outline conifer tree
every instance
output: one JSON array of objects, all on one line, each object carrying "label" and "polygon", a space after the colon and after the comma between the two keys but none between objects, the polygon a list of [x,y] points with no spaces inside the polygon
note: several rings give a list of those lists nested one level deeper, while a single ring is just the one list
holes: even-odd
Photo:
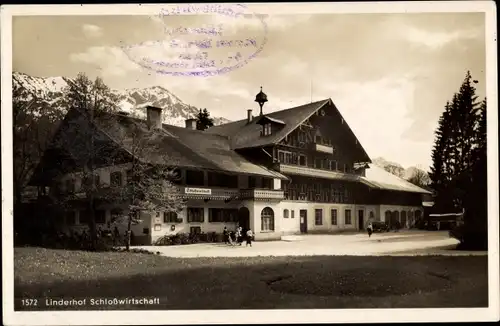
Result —
[{"label": "conifer tree", "polygon": [[213,120],[210,116],[210,114],[206,108],[204,110],[200,109],[198,114],[196,118],[197,120],[197,127],[196,125],[197,130],[205,130],[213,126],[214,125],[214,121]]},{"label": "conifer tree", "polygon": [[439,121],[434,148],[432,154],[433,164],[430,175],[432,186],[436,193],[436,209],[446,211],[451,210],[458,211],[465,210],[464,227],[464,234],[460,237],[471,247],[479,243],[483,246],[486,236],[487,214],[485,201],[487,196],[486,183],[486,100],[478,104],[476,92],[471,75],[468,71],[458,93],[454,94],[452,101],[447,103],[444,111]]}]

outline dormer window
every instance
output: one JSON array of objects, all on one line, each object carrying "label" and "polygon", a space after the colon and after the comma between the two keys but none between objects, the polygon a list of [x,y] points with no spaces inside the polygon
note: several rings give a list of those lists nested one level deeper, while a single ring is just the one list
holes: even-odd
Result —
[{"label": "dormer window", "polygon": [[272,118],[267,116],[263,116],[255,123],[262,125],[262,130],[261,132],[262,136],[268,136],[272,134],[274,128],[274,130],[275,134],[285,126],[285,122],[282,121],[278,119]]},{"label": "dormer window", "polygon": [[272,131],[271,127],[271,123],[267,123],[263,125],[263,135],[266,136],[271,135]]}]

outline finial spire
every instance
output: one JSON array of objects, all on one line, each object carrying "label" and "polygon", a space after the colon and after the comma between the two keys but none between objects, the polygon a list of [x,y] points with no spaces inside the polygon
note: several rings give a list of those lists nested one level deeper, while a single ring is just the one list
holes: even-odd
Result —
[{"label": "finial spire", "polygon": [[263,113],[262,110],[264,103],[268,101],[267,99],[267,95],[262,91],[262,86],[259,88],[261,88],[260,92],[256,95],[255,102],[257,102],[259,104],[260,108],[260,114],[262,117]]}]

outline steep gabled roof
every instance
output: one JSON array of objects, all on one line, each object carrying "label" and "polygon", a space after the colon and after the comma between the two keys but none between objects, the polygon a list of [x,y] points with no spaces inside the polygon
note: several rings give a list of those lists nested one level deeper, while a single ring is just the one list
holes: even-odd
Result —
[{"label": "steep gabled roof", "polygon": [[[94,124],[104,135],[130,154],[142,156],[138,158],[147,163],[169,165],[195,169],[201,169],[232,173],[255,175],[276,178],[287,179],[287,177],[277,172],[270,170],[265,167],[251,163],[241,155],[230,149],[229,140],[226,136],[211,134],[200,131],[163,124],[162,129],[151,137],[148,126],[147,121],[129,116],[118,114],[105,113],[95,117]],[[147,149],[142,151],[133,150],[139,143],[133,139],[141,139],[141,144]],[[84,123],[79,115],[77,119],[78,123]]]},{"label": "steep gabled roof", "polygon": [[374,164],[369,164],[369,168],[365,170],[366,176],[361,178],[361,182],[362,182],[374,188],[386,190],[391,190],[409,192],[419,193],[424,194],[430,194],[430,192],[411,183],[393,174],[386,171],[382,168],[377,166]]},{"label": "steep gabled roof", "polygon": [[268,113],[266,116],[284,123],[284,127],[269,136],[261,137],[262,126],[257,123],[259,118],[254,119],[248,124],[246,119],[215,126],[210,128],[206,131],[207,133],[223,135],[229,137],[232,149],[239,149],[266,146],[277,143],[282,140],[285,136],[291,132],[318,110],[331,100],[327,99],[284,110]]},{"label": "steep gabled roof", "polygon": [[[348,131],[353,140],[359,150],[364,161],[371,162],[370,158],[355,135],[347,124],[339,111],[336,107],[331,99],[327,99],[315,102],[288,109],[269,113],[262,117],[254,119],[249,123],[245,119],[216,126],[210,128],[206,131],[207,133],[223,135],[229,137],[232,149],[240,149],[266,146],[275,144],[283,139],[301,124],[324,106],[328,104],[332,105],[338,114],[346,131]],[[277,121],[284,126],[268,136],[261,136],[261,127],[258,122],[266,117],[271,121]]]}]

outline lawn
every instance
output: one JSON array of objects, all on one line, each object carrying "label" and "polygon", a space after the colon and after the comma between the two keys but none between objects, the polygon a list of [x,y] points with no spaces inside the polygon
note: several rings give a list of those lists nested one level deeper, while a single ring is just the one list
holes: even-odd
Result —
[{"label": "lawn", "polygon": [[[62,308],[47,307],[43,304],[45,298],[62,299],[73,299],[142,297],[159,298],[159,304],[144,306],[127,304],[115,306],[95,306],[73,307],[73,309],[248,309],[353,308],[488,307],[487,256],[442,257],[438,256],[392,257],[319,256],[297,257],[205,258],[171,258],[149,254],[113,252],[97,253],[36,248],[15,248],[15,310],[38,309],[45,310]],[[20,306],[22,298],[39,298],[38,306],[29,308]]]}]

